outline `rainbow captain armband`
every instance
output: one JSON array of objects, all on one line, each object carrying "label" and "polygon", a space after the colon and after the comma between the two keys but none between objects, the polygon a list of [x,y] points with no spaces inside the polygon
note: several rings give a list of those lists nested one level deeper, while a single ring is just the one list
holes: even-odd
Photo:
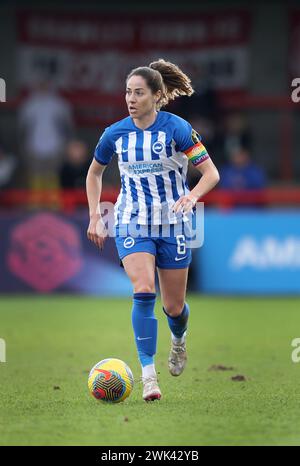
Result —
[{"label": "rainbow captain armband", "polygon": [[183,152],[187,155],[187,156],[194,166],[196,166],[203,162],[209,158],[209,156],[205,147],[200,141],[196,144]]}]

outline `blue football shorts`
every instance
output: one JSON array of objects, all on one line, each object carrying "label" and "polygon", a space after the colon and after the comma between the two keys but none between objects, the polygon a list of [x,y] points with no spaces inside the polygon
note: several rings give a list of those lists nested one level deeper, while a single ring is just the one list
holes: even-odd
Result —
[{"label": "blue football shorts", "polygon": [[186,268],[190,265],[192,257],[191,248],[186,247],[186,239],[184,234],[181,234],[174,237],[162,238],[140,237],[134,238],[130,236],[124,237],[116,237],[115,240],[120,260],[122,261],[127,255],[139,252],[145,252],[154,255],[156,259],[156,267],[163,269],[175,269]]}]

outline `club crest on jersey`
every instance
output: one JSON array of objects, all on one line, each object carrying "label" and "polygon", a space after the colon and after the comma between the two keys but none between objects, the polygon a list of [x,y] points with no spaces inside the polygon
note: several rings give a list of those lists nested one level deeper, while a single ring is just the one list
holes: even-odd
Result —
[{"label": "club crest on jersey", "polygon": [[159,141],[157,141],[152,145],[152,149],[154,153],[159,154],[163,152],[165,148],[165,144]]},{"label": "club crest on jersey", "polygon": [[123,244],[126,249],[128,249],[134,246],[135,242],[134,238],[130,237],[127,237],[124,241],[124,243]]}]

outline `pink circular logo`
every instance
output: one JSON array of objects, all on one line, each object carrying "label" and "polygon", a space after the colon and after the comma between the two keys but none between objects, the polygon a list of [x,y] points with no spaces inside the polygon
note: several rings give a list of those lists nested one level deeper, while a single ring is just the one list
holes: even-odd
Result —
[{"label": "pink circular logo", "polygon": [[41,292],[48,292],[53,290],[74,276],[81,269],[83,262],[81,251],[81,243],[80,236],[76,228],[68,222],[51,213],[37,214],[25,221],[19,224],[12,230],[11,237],[11,248],[8,255],[8,266],[11,272],[38,291]]}]

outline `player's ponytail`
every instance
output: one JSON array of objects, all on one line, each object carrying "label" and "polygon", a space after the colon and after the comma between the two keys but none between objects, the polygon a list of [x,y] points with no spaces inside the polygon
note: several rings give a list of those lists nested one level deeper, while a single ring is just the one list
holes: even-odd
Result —
[{"label": "player's ponytail", "polygon": [[191,85],[191,81],[189,77],[176,65],[163,59],[160,59],[149,64],[149,68],[157,71],[162,75],[163,83],[165,88],[161,98],[159,102],[159,107],[167,105],[169,101],[173,100],[177,97],[186,95],[189,96],[193,94],[194,90]]},{"label": "player's ponytail", "polygon": [[155,93],[160,90],[162,95],[157,104],[158,109],[166,105],[177,97],[186,95],[189,96],[195,92],[192,87],[190,78],[176,65],[160,58],[159,60],[152,62],[149,66],[137,68],[131,71],[127,78],[126,82],[134,75],[142,76],[146,81],[153,93]]}]

